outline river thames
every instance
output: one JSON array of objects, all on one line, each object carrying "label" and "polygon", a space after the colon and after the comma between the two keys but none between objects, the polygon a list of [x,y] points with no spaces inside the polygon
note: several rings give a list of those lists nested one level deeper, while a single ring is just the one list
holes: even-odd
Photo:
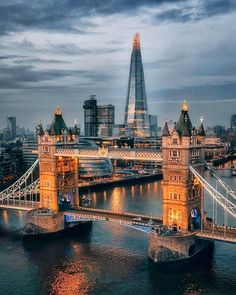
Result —
[{"label": "river thames", "polygon": [[[20,294],[24,295],[31,294],[95,294],[99,295],[106,294],[154,294],[215,295],[236,295],[236,245],[216,242],[213,258],[208,269],[195,268],[183,273],[162,273],[154,271],[149,265],[147,256],[148,242],[148,234],[118,224],[110,223],[94,222],[90,232],[79,236],[54,238],[50,240],[22,241],[21,230],[25,223],[25,212],[0,210],[0,294],[7,294],[11,295]],[[120,211],[138,212],[151,215],[162,215],[162,193],[161,180],[148,183],[121,187],[116,187],[91,193],[91,197],[94,207]],[[229,170],[221,171],[221,176],[233,186],[236,187],[236,177],[229,177]],[[206,194],[205,207],[210,216],[212,202]],[[213,184],[215,182],[206,172],[206,178]],[[229,217],[229,224],[233,224]]]}]

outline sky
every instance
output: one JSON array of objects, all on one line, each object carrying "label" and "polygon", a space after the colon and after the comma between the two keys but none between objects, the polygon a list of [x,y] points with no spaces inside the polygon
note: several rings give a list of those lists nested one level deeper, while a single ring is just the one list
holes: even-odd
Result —
[{"label": "sky", "polygon": [[161,127],[166,118],[173,121],[178,119],[182,99],[186,99],[189,105],[189,111],[194,125],[198,126],[200,116],[204,116],[205,126],[220,125],[229,126],[230,116],[236,112],[236,40],[235,36],[236,18],[236,0],[191,0],[187,1],[175,0],[15,0],[0,0],[0,129],[6,125],[6,116],[16,116],[18,125],[32,128],[41,121],[45,126],[52,121],[54,110],[57,106],[61,107],[68,126],[72,126],[75,118],[83,126],[83,101],[95,93],[99,104],[115,104],[115,123],[123,123],[133,36],[136,32],[140,32],[141,46],[149,113],[158,116],[158,122]]}]

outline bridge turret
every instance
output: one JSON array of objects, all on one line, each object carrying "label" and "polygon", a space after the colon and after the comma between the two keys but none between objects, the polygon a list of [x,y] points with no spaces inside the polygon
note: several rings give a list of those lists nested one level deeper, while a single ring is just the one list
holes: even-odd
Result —
[{"label": "bridge turret", "polygon": [[78,205],[78,159],[70,156],[66,157],[61,157],[57,155],[57,147],[70,148],[76,147],[78,140],[78,134],[72,134],[68,129],[62,116],[62,112],[60,108],[56,108],[55,115],[49,130],[38,133],[38,152],[39,162],[40,184],[40,200],[41,206],[49,208],[55,211],[59,211],[59,203],[63,200],[65,204]]},{"label": "bridge turret", "polygon": [[162,163],[163,175],[163,222],[165,225],[186,231],[200,226],[201,205],[203,194],[202,188],[194,178],[189,170],[189,165],[192,165],[201,172],[203,171],[204,154],[202,152],[202,141],[200,141],[198,132],[192,125],[188,112],[188,107],[186,101],[183,101],[180,117],[177,123],[170,132],[166,123],[163,130],[162,145],[163,165]]}]

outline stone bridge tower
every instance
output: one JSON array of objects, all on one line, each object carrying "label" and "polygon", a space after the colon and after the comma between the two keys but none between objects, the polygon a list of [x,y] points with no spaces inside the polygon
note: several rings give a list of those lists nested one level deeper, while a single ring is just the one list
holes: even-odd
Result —
[{"label": "stone bridge tower", "polygon": [[165,124],[162,137],[163,171],[163,224],[174,229],[186,231],[195,229],[201,227],[201,216],[203,216],[203,189],[198,181],[193,176],[189,169],[190,164],[202,174],[204,169],[204,145],[205,133],[202,122],[198,130],[193,127],[188,114],[188,108],[185,100],[182,105],[181,115],[178,121],[174,126],[173,130],[169,129],[167,122]]},{"label": "stone bridge tower", "polygon": [[78,205],[79,200],[78,197],[78,159],[75,157],[61,157],[57,155],[57,148],[70,148],[77,147],[78,141],[78,134],[76,124],[74,130],[68,130],[63,118],[62,115],[61,109],[57,108],[55,112],[55,116],[49,130],[44,130],[40,123],[38,134],[38,152],[39,164],[40,186],[40,203],[41,207],[45,207],[51,209],[56,212],[59,211],[59,204],[62,203],[72,206]]}]

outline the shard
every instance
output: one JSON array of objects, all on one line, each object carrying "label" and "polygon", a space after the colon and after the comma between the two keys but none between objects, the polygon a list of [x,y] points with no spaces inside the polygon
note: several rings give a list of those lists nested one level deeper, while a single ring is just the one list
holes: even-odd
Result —
[{"label": "the shard", "polygon": [[138,138],[150,137],[150,125],[147,104],[145,85],[143,68],[142,61],[140,45],[140,37],[138,33],[136,33],[133,40],[133,48],[131,56],[129,79],[127,96],[124,120],[126,135],[133,137],[140,137]]}]

